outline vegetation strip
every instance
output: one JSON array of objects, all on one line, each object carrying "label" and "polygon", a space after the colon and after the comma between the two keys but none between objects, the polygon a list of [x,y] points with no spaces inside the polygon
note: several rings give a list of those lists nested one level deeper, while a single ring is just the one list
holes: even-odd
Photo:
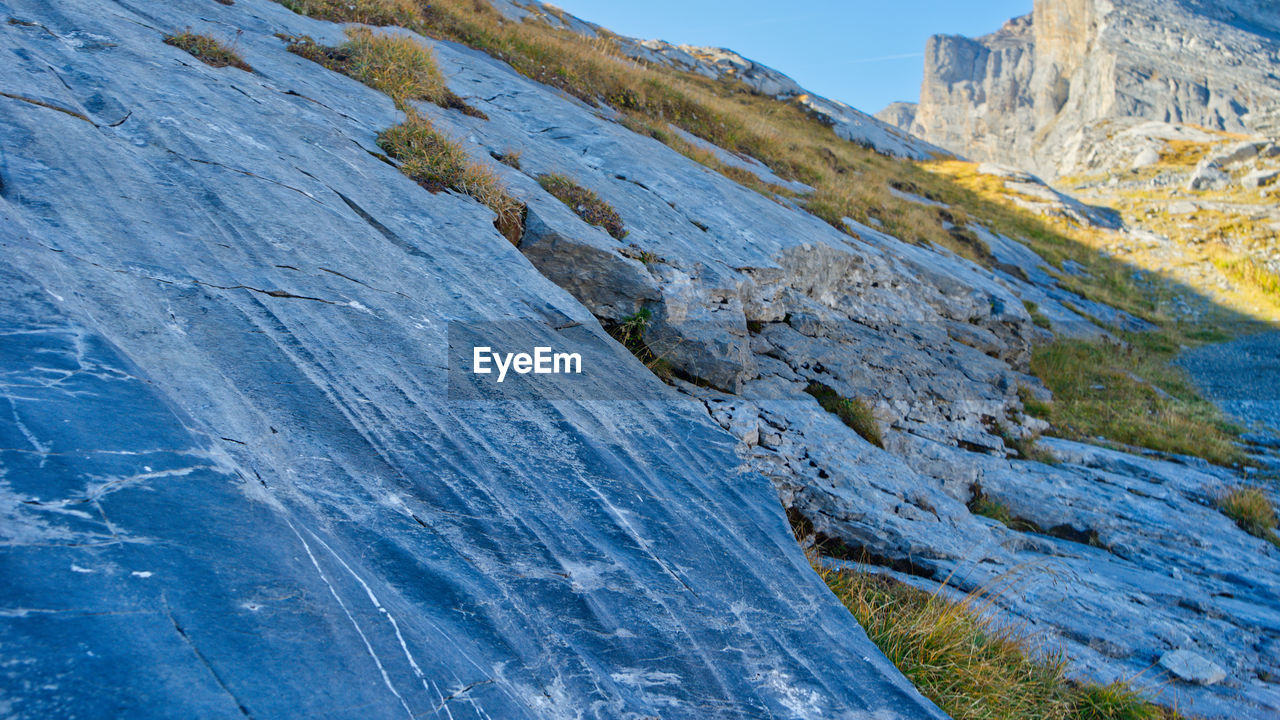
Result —
[{"label": "vegetation strip", "polygon": [[525,205],[511,195],[494,171],[473,161],[463,146],[435,128],[429,119],[412,106],[411,101],[427,101],[483,119],[488,119],[449,90],[429,48],[408,37],[374,33],[364,28],[348,29],[348,42],[336,47],[321,46],[309,37],[284,37],[291,52],[348,76],[387,94],[406,115],[405,122],[381,132],[377,143],[389,156],[399,161],[401,171],[431,193],[449,190],[466,194],[495,212],[494,227],[512,243],[518,245],[523,235]]},{"label": "vegetation strip", "polygon": [[929,593],[880,574],[827,567],[817,555],[810,555],[815,570],[866,631],[869,637],[921,692],[956,720],[1176,720],[1178,713],[1148,703],[1127,683],[1104,685],[1075,683],[1066,677],[1066,661],[1061,653],[1042,651],[1018,626],[1001,624],[992,618],[993,593],[975,592],[956,602],[936,592]]},{"label": "vegetation strip", "polygon": [[1241,429],[1227,421],[1221,410],[1200,395],[1185,372],[1171,363],[1184,344],[1216,338],[1212,333],[1174,335],[1172,330],[1148,333],[1121,333],[1118,341],[1059,340],[1035,349],[1030,368],[1053,393],[1054,402],[1034,406],[1051,424],[1053,434],[1075,440],[1136,446],[1173,454],[1197,456],[1223,466],[1240,466],[1251,462],[1236,442]]},{"label": "vegetation strip", "polygon": [[599,197],[596,193],[581,186],[571,179],[561,174],[543,174],[538,179],[539,184],[549,193],[561,201],[588,223],[602,228],[616,239],[620,240],[626,237],[627,233],[621,217],[613,207]]},{"label": "vegetation strip", "polygon": [[215,38],[205,35],[197,34],[188,29],[181,33],[170,35],[163,38],[165,43],[183,50],[210,66],[215,67],[234,67],[249,72],[254,70],[244,61],[234,49],[226,47]]}]

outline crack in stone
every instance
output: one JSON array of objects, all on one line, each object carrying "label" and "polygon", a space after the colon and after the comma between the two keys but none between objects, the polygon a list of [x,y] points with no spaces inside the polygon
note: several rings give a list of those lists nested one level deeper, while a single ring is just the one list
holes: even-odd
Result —
[{"label": "crack in stone", "polygon": [[[340,303],[327,299],[297,294],[282,290],[267,290],[243,284],[224,286],[195,279],[191,279],[192,284],[223,290],[231,290],[242,289],[276,298],[299,299],[309,300],[332,305],[346,305],[346,303]],[[54,252],[63,253],[78,260],[107,271],[123,274],[127,274],[170,285],[178,284],[173,281],[140,273],[130,269],[111,268],[58,248],[40,243],[42,247]]]},{"label": "crack in stone", "polygon": [[32,105],[49,109],[65,114],[83,121],[97,128],[100,127],[88,117],[80,112],[51,103],[15,94],[0,91],[0,96],[27,103]]},{"label": "crack in stone", "polygon": [[163,594],[161,598],[165,614],[173,625],[175,631],[209,673],[217,684],[231,699],[244,717],[252,719],[252,715],[245,706],[230,689],[204,654],[200,651],[171,611]]},{"label": "crack in stone", "polygon": [[321,202],[309,193],[301,189],[291,186],[287,184],[249,171],[234,167],[215,161],[184,156],[172,150],[166,150],[170,153],[191,162],[215,166],[250,177],[266,181],[296,192],[323,206]]},{"label": "crack in stone", "polygon": [[447,703],[460,698],[475,688],[496,682],[496,680],[490,678],[483,680],[474,682],[453,693],[444,697],[441,701],[430,713],[438,713]]}]

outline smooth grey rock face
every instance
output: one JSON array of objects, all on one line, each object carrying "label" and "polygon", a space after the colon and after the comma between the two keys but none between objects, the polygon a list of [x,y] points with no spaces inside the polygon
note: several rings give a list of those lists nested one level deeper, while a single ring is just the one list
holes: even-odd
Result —
[{"label": "smooth grey rock face", "polygon": [[[338,43],[342,31],[260,0],[147,3],[2,1],[0,36],[6,92],[35,102],[0,97],[0,258],[0,578],[0,715],[15,718],[305,717],[602,718],[689,717],[860,717],[943,718],[888,664],[807,565],[767,479],[741,468],[733,440],[697,405],[666,387],[602,332],[591,313],[492,229],[490,213],[461,195],[427,193],[374,155],[376,133],[403,118],[386,97],[286,52],[277,31]],[[545,344],[598,349],[603,374],[644,401],[621,403],[591,398],[502,404],[449,402],[444,336],[450,321],[520,322]],[[672,177],[703,177],[696,165],[632,136],[476,53],[440,46],[457,91],[502,84],[508,122],[572,120],[529,153],[586,173],[578,143],[619,142],[661,157]],[[625,259],[571,215],[569,257],[597,261],[598,280],[643,302],[654,289],[641,264]],[[232,41],[257,72],[210,68],[162,42],[163,33],[187,27]],[[518,185],[549,231],[529,240],[528,253],[570,224],[530,177]],[[702,181],[704,189],[751,196],[727,181]],[[598,306],[624,312],[622,301],[601,291]]]},{"label": "smooth grey rock face", "polygon": [[[885,660],[811,572],[789,533],[777,498],[825,532],[932,587],[951,576],[960,592],[1018,577],[998,605],[1066,647],[1078,678],[1129,678],[1170,650],[1190,648],[1230,671],[1216,686],[1175,685],[1183,705],[1208,718],[1275,714],[1278,556],[1210,507],[1231,476],[1213,468],[1046,440],[1061,466],[1012,459],[992,419],[1021,434],[1044,428],[1023,415],[1018,389],[1047,394],[1025,371],[1032,341],[1045,339],[1022,305],[1034,300],[1061,334],[1097,338],[1106,332],[1069,308],[1136,330],[1143,322],[1063,290],[1041,257],[1014,241],[974,227],[999,261],[996,271],[849,222],[850,236],[784,202],[754,193],[477,52],[430,40],[452,89],[489,114],[488,122],[431,106],[419,107],[530,205],[530,228],[517,249],[492,230],[491,214],[461,195],[427,193],[374,156],[376,132],[401,120],[388,98],[285,52],[276,31],[340,42],[341,28],[300,18],[265,0],[180,0],[132,10],[106,0],[0,1],[4,13],[35,24],[0,26],[12,93],[81,113],[91,122],[33,103],[0,97],[3,395],[13,412],[0,421],[0,527],[6,534],[0,641],[29,661],[0,677],[11,716],[201,716],[308,717],[354,706],[370,717],[707,717],[942,718]],[[501,403],[449,402],[445,339],[449,322],[520,322],[533,339],[590,350],[617,395]],[[564,172],[615,206],[630,232],[621,242],[586,224],[536,184],[540,173]],[[209,68],[161,42],[162,32],[190,26],[237,42],[256,73]],[[664,386],[601,330],[641,308],[653,312],[646,340],[685,378]],[[885,450],[869,444],[803,391],[814,380],[867,403],[884,433]],[[1049,532],[1016,532],[967,510],[978,489]],[[523,172],[490,158],[519,147]],[[103,704],[85,688],[120,688]]]},{"label": "smooth grey rock face", "polygon": [[1255,0],[1036,0],[1032,15],[1012,20],[996,33],[977,39],[938,35],[928,41],[920,105],[908,130],[928,141],[977,160],[1000,160],[1029,167],[1050,176],[1087,171],[1093,125],[1118,120],[1150,120],[1201,126],[1228,132],[1280,133],[1280,82],[1270,70],[1280,59],[1280,17],[1273,3]]},{"label": "smooth grey rock face", "polygon": [[1159,665],[1182,680],[1202,685],[1212,685],[1226,679],[1226,673],[1221,667],[1193,652],[1185,650],[1178,650],[1163,655],[1159,661]]}]

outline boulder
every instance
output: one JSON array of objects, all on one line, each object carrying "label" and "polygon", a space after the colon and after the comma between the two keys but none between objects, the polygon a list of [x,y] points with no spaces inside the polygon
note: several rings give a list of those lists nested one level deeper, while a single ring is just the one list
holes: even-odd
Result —
[{"label": "boulder", "polygon": [[1260,169],[1247,174],[1241,181],[1241,185],[1247,189],[1256,189],[1268,187],[1275,183],[1280,176],[1280,170],[1272,169]]},{"label": "boulder", "polygon": [[1153,147],[1148,146],[1140,151],[1133,161],[1131,166],[1136,169],[1145,168],[1157,164],[1160,160],[1161,156],[1159,150]]},{"label": "boulder", "polygon": [[1218,164],[1210,162],[1202,162],[1193,172],[1187,182],[1186,187],[1187,191],[1202,191],[1223,189],[1230,184],[1231,178]]}]

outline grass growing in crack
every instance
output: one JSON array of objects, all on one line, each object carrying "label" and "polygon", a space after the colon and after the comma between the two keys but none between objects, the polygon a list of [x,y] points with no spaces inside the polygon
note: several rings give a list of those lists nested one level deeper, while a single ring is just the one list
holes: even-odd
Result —
[{"label": "grass growing in crack", "polygon": [[1095,443],[1097,438],[1174,454],[1193,455],[1227,467],[1248,463],[1247,455],[1234,443],[1241,430],[1228,422],[1220,410],[1201,396],[1184,371],[1171,364],[1183,342],[1169,333],[1123,333],[1124,343],[1063,339],[1035,349],[1030,368],[1055,396],[1052,405],[1036,407],[1051,424],[1054,436]]},{"label": "grass growing in crack", "polygon": [[588,223],[606,230],[613,238],[621,240],[627,235],[622,219],[615,209],[592,191],[581,186],[563,174],[545,174],[538,177],[539,184],[549,193],[557,198]]},{"label": "grass growing in crack", "polygon": [[632,315],[624,318],[618,323],[607,328],[609,334],[635,356],[653,373],[665,381],[670,380],[674,372],[669,362],[651,349],[643,338],[652,320],[652,312],[647,308],[643,308]]},{"label": "grass growing in crack", "polygon": [[496,160],[517,170],[521,170],[521,160],[522,154],[519,149],[509,149],[502,152],[491,152],[491,156]]},{"label": "grass growing in crack", "polygon": [[366,28],[352,28],[347,31],[348,41],[336,47],[321,46],[308,37],[292,38],[288,47],[289,51],[357,80],[392,97],[403,110],[405,101],[416,100],[428,101],[446,108],[456,109],[470,116],[487,119],[484,114],[467,103],[448,88],[430,49],[409,37],[374,33]]},{"label": "grass growing in crack", "polygon": [[901,583],[883,575],[824,567],[816,556],[810,555],[814,568],[867,632],[868,636],[920,691],[956,720],[1177,720],[1177,713],[1147,703],[1127,684],[1079,685],[1067,679],[1065,657],[1041,652],[1017,626],[1001,624],[991,617],[992,599],[977,592],[958,602]]},{"label": "grass growing in crack", "polygon": [[288,38],[290,51],[388,94],[406,115],[405,122],[380,133],[378,143],[383,151],[400,162],[400,170],[431,193],[450,190],[466,194],[495,212],[494,227],[512,243],[518,245],[523,235],[525,205],[513,197],[497,176],[489,169],[473,161],[462,146],[435,128],[429,119],[412,108],[410,101],[423,100],[458,109],[471,116],[484,117],[447,89],[430,49],[407,37],[375,34],[367,29],[357,28],[348,31],[348,42],[338,47],[321,46],[309,38]]},{"label": "grass growing in crack", "polygon": [[494,225],[512,244],[518,244],[522,236],[525,206],[510,195],[506,188],[492,171],[473,162],[461,146],[437,130],[428,119],[414,112],[410,112],[405,122],[382,132],[378,138],[378,144],[388,155],[400,161],[400,170],[429,191],[453,190],[470,196],[494,211],[496,215]]},{"label": "grass growing in crack", "polygon": [[816,399],[823,409],[836,415],[848,426],[873,445],[883,448],[883,437],[878,423],[868,406],[860,399],[851,399],[842,396],[830,387],[822,383],[814,381],[808,384],[804,391]]},{"label": "grass growing in crack", "polygon": [[1230,490],[1217,501],[1219,509],[1245,531],[1280,547],[1280,537],[1276,532],[1278,522],[1275,510],[1267,496],[1260,488],[1240,486]]},{"label": "grass growing in crack", "polygon": [[973,490],[973,496],[967,506],[971,513],[995,520],[1011,529],[1021,532],[1043,533],[1043,529],[1032,522],[1015,517],[1007,505],[984,494],[981,489],[975,486]]},{"label": "grass growing in crack", "polygon": [[252,68],[243,60],[235,50],[224,45],[215,38],[205,35],[197,34],[188,29],[182,33],[166,36],[164,42],[185,51],[206,64],[215,67],[234,67],[252,73]]},{"label": "grass growing in crack", "polygon": [[1050,320],[1040,309],[1037,303],[1030,301],[1024,301],[1024,305],[1032,320],[1035,326],[1045,329],[1052,329],[1052,324]]}]

